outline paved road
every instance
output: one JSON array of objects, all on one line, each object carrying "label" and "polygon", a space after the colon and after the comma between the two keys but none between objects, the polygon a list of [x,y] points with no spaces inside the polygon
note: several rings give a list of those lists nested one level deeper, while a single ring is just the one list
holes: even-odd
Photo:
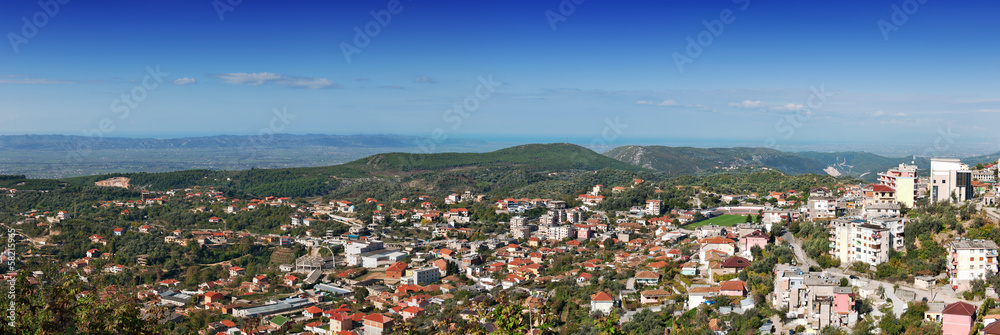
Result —
[{"label": "paved road", "polygon": [[781,236],[783,240],[788,241],[792,248],[793,252],[798,264],[806,266],[818,266],[818,264],[810,258],[806,256],[800,245],[800,241],[796,238],[789,232],[785,232],[785,234]]}]

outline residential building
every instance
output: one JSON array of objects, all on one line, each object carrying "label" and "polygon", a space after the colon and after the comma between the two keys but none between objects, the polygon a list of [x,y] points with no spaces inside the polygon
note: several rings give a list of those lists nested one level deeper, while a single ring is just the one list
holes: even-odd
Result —
[{"label": "residential building", "polygon": [[591,312],[600,312],[606,315],[610,314],[615,304],[615,298],[609,294],[604,292],[599,292],[591,296]]},{"label": "residential building", "polygon": [[915,204],[915,200],[918,194],[916,186],[918,169],[916,165],[909,165],[901,162],[898,167],[889,169],[887,172],[878,174],[879,178],[878,180],[879,184],[887,186],[896,190],[895,196],[897,203],[907,206],[909,208],[913,208]]},{"label": "residential building", "polygon": [[650,215],[657,216],[661,214],[661,208],[662,200],[646,200],[645,214]]},{"label": "residential building", "polygon": [[645,285],[654,285],[658,284],[659,280],[659,274],[651,271],[641,271],[635,274],[635,283]]},{"label": "residential building", "polygon": [[931,158],[931,171],[928,186],[928,196],[933,201],[961,202],[973,198],[973,189],[971,185],[972,175],[967,165],[956,159]]},{"label": "residential building", "polygon": [[946,248],[948,252],[947,263],[947,267],[950,283],[955,290],[963,291],[968,289],[972,281],[976,279],[985,279],[987,274],[996,274],[998,269],[997,262],[997,245],[994,241],[988,240],[972,240],[963,238],[952,241],[948,243]]},{"label": "residential building", "polygon": [[833,197],[825,197],[822,196],[818,197],[810,197],[807,203],[808,213],[808,217],[810,221],[814,221],[818,219],[831,219],[836,217],[837,211],[837,198]]},{"label": "residential building", "polygon": [[434,267],[428,267],[426,268],[416,269],[412,270],[408,270],[411,283],[418,285],[424,285],[436,282],[440,279],[440,272],[438,268]]},{"label": "residential building", "polygon": [[364,335],[374,335],[391,334],[393,327],[393,320],[390,318],[381,314],[371,314],[363,318],[364,331]]},{"label": "residential building", "polygon": [[976,312],[976,306],[960,301],[946,306],[942,312],[942,327],[943,335],[969,335],[974,325]]}]

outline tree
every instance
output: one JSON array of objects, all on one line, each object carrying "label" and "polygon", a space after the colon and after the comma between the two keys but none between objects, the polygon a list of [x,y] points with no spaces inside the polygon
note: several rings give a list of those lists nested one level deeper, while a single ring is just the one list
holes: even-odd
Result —
[{"label": "tree", "polygon": [[518,335],[523,334],[529,329],[526,321],[522,314],[523,307],[519,304],[502,304],[496,307],[490,314],[497,329],[490,335]]},{"label": "tree", "polygon": [[354,299],[358,301],[358,303],[360,303],[364,302],[367,297],[369,293],[367,289],[363,287],[356,287],[354,291]]}]

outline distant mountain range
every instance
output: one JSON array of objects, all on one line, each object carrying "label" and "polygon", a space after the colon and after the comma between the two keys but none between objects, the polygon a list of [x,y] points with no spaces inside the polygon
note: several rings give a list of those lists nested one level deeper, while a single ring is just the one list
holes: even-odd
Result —
[{"label": "distant mountain range", "polygon": [[[503,144],[474,140],[451,139],[438,144],[432,149],[440,154],[419,154],[426,139],[417,136],[397,135],[305,135],[276,134],[268,137],[226,135],[170,139],[109,137],[97,140],[83,136],[43,135],[0,136],[0,174],[24,174],[30,177],[62,178],[67,176],[100,175],[115,172],[163,172],[198,169],[215,170],[244,170],[252,168],[337,168],[367,174],[410,174],[471,167],[516,167],[522,170],[551,170],[612,168],[626,171],[645,170],[659,172],[669,176],[714,174],[724,172],[748,172],[772,168],[792,175],[809,173],[852,176],[871,181],[881,172],[902,163],[915,163],[924,175],[929,168],[929,159],[922,157],[892,158],[864,152],[786,152],[765,148],[707,148],[628,145],[612,149],[602,154],[571,144],[524,145],[498,150]],[[1000,157],[999,153],[963,158],[967,164],[994,162]],[[66,157],[81,156],[68,165]],[[73,152],[82,146],[86,151]]]},{"label": "distant mountain range", "polygon": [[[0,150],[74,150],[78,143],[92,144],[91,150],[113,149],[118,150],[141,149],[218,149],[257,146],[265,148],[298,148],[307,146],[349,148],[395,148],[416,147],[421,137],[401,135],[323,135],[309,134],[305,135],[275,134],[271,136],[235,135],[226,135],[164,139],[146,138],[131,138],[117,137],[95,138],[83,136],[45,135],[30,135],[0,136]],[[459,144],[467,143],[474,144],[481,144],[486,142],[475,140],[452,140],[448,143]]]}]

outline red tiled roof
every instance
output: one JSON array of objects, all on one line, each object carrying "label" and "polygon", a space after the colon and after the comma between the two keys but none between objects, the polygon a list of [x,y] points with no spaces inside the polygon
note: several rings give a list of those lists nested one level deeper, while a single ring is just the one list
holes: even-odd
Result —
[{"label": "red tiled roof", "polygon": [[720,290],[725,291],[737,291],[746,289],[746,283],[742,281],[738,280],[730,280],[732,281],[727,281],[720,283]]},{"label": "red tiled roof", "polygon": [[942,312],[942,314],[959,315],[967,316],[971,316],[975,314],[977,308],[973,305],[960,301],[946,306]]},{"label": "red tiled roof", "polygon": [[737,256],[733,256],[723,262],[722,265],[723,268],[744,268],[748,267],[752,264],[748,259]]}]

